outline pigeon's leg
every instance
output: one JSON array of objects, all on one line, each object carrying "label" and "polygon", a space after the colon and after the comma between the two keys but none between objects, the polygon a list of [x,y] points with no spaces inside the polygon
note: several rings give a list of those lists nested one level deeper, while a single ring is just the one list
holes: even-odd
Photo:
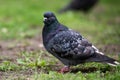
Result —
[{"label": "pigeon's leg", "polygon": [[66,73],[70,71],[70,66],[65,66],[58,72],[62,73]]}]

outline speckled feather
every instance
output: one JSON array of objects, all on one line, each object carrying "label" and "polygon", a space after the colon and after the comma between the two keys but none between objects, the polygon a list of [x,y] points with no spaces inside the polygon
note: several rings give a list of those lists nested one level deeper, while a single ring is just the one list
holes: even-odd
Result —
[{"label": "speckled feather", "polygon": [[[76,62],[82,62],[86,59],[93,55],[95,52],[94,48],[92,48],[92,44],[90,43],[79,34],[71,30],[66,30],[68,31],[63,31],[57,34],[50,40],[49,41],[48,45],[45,45],[48,47],[46,47],[51,54],[52,52],[52,54],[57,56],[58,59],[58,57],[60,58],[65,60],[63,61],[69,60],[73,62],[72,64],[71,62],[71,65],[75,63]],[[70,63],[68,63],[64,65],[68,65],[69,64],[70,66]]]}]

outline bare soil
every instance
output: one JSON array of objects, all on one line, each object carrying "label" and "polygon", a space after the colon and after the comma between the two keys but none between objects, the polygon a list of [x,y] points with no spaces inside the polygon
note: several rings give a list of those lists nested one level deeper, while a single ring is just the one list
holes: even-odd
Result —
[{"label": "bare soil", "polygon": [[16,40],[2,41],[0,41],[0,54],[1,56],[0,61],[1,63],[1,58],[5,58],[2,60],[8,59],[13,60],[13,61],[18,58],[19,53],[23,51],[29,51],[27,52],[34,51],[40,51],[41,49],[44,50],[42,43],[41,37],[37,37],[39,36],[29,39],[19,40],[21,41]]}]

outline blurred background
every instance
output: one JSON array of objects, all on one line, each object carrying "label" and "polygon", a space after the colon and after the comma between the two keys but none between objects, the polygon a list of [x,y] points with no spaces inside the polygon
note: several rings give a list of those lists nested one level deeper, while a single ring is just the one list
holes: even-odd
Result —
[{"label": "blurred background", "polygon": [[120,34],[119,28],[120,24],[120,7],[119,5],[120,1],[118,0],[115,1],[111,0],[101,0],[88,12],[90,13],[85,14],[81,11],[69,11],[65,13],[61,14],[58,14],[58,11],[62,8],[66,6],[70,1],[70,0],[61,1],[61,0],[56,1],[54,0],[50,1],[49,0],[47,4],[47,0],[20,0],[22,1],[14,0],[10,0],[12,1],[6,0],[0,0],[0,40],[17,39],[19,39],[29,37],[33,37],[38,34],[40,35],[39,32],[40,32],[42,27],[43,27],[43,13],[47,11],[50,11],[55,12],[60,22],[80,32],[84,35],[88,37],[91,41],[95,43],[112,44],[120,44],[119,42],[120,40],[119,38]]},{"label": "blurred background", "polygon": [[[72,10],[67,11],[61,14],[58,12],[62,9],[67,5],[70,4],[70,0],[22,0],[0,0],[0,55],[1,55],[0,59],[1,63],[8,58],[13,60],[14,62],[17,57],[19,56],[15,54],[22,51],[23,50],[30,52],[28,51],[39,51],[43,49],[44,49],[42,45],[41,32],[44,24],[43,23],[43,13],[49,11],[54,12],[61,23],[78,32],[79,32],[102,51],[109,55],[113,54],[116,55],[120,54],[120,0],[99,0],[96,5],[95,5],[91,8],[89,12],[85,13],[84,11],[80,10],[76,11]],[[116,58],[117,56],[113,57]]]}]

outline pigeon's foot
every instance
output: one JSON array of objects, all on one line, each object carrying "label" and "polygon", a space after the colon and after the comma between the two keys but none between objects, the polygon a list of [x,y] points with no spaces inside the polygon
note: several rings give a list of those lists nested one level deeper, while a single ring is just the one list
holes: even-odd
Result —
[{"label": "pigeon's foot", "polygon": [[66,73],[70,71],[70,67],[69,66],[65,66],[58,72],[62,73]]}]

